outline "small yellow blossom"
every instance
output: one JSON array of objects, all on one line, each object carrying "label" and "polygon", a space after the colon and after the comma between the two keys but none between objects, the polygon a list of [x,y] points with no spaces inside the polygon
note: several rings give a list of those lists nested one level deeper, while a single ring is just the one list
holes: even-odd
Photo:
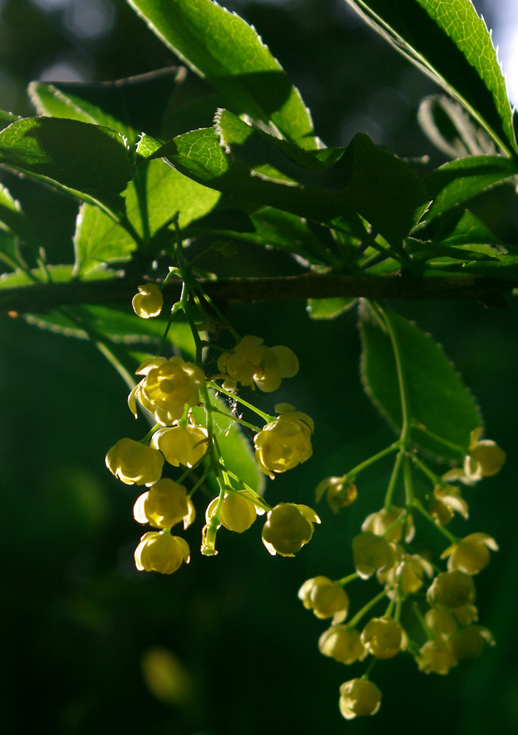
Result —
[{"label": "small yellow blossom", "polygon": [[185,361],[180,357],[173,357],[168,360],[162,357],[157,357],[146,361],[139,366],[136,374],[145,376],[135,387],[131,392],[128,399],[130,410],[137,416],[136,400],[146,409],[151,412],[158,423],[167,426],[182,418],[186,406],[190,408],[199,402],[199,387],[204,383],[205,377],[203,371],[196,365]]},{"label": "small yellow blossom", "polygon": [[392,568],[395,564],[397,559],[396,552],[396,547],[384,538],[369,531],[358,534],[353,539],[352,546],[354,562],[356,571],[361,578],[366,579],[370,577],[379,569],[385,571]]},{"label": "small yellow blossom", "polygon": [[352,719],[358,716],[374,715],[379,710],[381,703],[381,692],[377,686],[372,682],[368,680],[356,678],[341,685],[339,705],[341,713],[346,719]]},{"label": "small yellow blossom", "polygon": [[306,581],[299,590],[298,595],[306,608],[312,610],[316,617],[323,619],[334,617],[337,613],[341,613],[341,620],[345,619],[349,606],[349,598],[343,587],[324,576],[318,576]]},{"label": "small yellow blossom", "polygon": [[413,539],[415,532],[412,516],[405,511],[405,509],[392,506],[390,510],[384,508],[367,516],[362,525],[362,531],[368,531],[383,537],[388,541],[396,543],[400,542],[402,538],[408,543]]},{"label": "small yellow blossom", "polygon": [[490,549],[494,551],[498,551],[498,546],[495,540],[486,533],[472,533],[457,543],[449,547],[442,553],[441,558],[448,557],[448,570],[459,570],[471,575],[477,574],[488,565],[490,558]]},{"label": "small yellow blossom", "polygon": [[424,576],[433,577],[433,567],[425,558],[417,554],[407,554],[399,545],[396,550],[397,556],[397,565],[385,571],[378,570],[377,575],[378,581],[387,587],[387,596],[392,599],[396,595],[406,596],[415,593],[424,585]]},{"label": "small yellow blossom", "polygon": [[439,573],[428,590],[427,595],[427,599],[431,605],[437,603],[451,608],[455,608],[475,602],[476,593],[475,587],[472,577],[466,572],[457,569],[447,572]]},{"label": "small yellow blossom", "polygon": [[150,487],[149,491],[140,496],[135,503],[133,513],[136,521],[143,524],[148,523],[156,528],[166,529],[182,521],[185,529],[195,520],[195,510],[191,499],[187,497],[187,492],[185,487],[168,478],[163,478]]},{"label": "small yellow blossom", "polygon": [[232,352],[225,352],[218,358],[218,367],[225,378],[223,387],[228,390],[235,390],[239,382],[244,386],[257,387],[264,392],[272,392],[279,387],[283,378],[289,378],[295,376],[299,369],[298,359],[291,349],[284,346],[277,346],[270,348],[264,345],[261,338],[254,336],[244,336]]},{"label": "small yellow blossom", "polygon": [[480,428],[472,432],[470,436],[470,443],[468,454],[465,459],[464,468],[464,473],[469,480],[476,481],[480,480],[482,477],[495,475],[499,472],[506,459],[506,454],[493,440],[479,440],[483,430]]},{"label": "small yellow blossom", "polygon": [[308,543],[312,537],[314,529],[313,523],[320,523],[319,517],[312,509],[305,505],[286,503],[280,503],[268,512],[266,522],[263,528],[262,535],[262,541],[271,555],[292,556]]},{"label": "small yellow blossom", "polygon": [[363,659],[367,656],[367,651],[361,640],[360,632],[355,629],[350,629],[345,625],[340,624],[333,625],[320,636],[319,643],[319,649],[322,654],[347,665]]},{"label": "small yellow blossom", "polygon": [[152,447],[159,449],[163,454],[168,463],[176,467],[180,465],[192,468],[203,458],[207,451],[208,447],[208,433],[205,428],[189,424],[185,426],[175,426],[170,428],[166,427],[158,430],[153,436],[150,443]]},{"label": "small yellow blossom", "polygon": [[430,640],[423,645],[416,656],[416,661],[420,670],[426,673],[434,673],[442,675],[448,674],[451,668],[457,665],[458,661],[448,643],[440,640]]},{"label": "small yellow blossom", "polygon": [[394,657],[400,651],[406,649],[408,642],[407,636],[401,625],[392,618],[384,616],[379,618],[372,618],[365,627],[361,635],[361,640],[364,645],[372,655],[379,659],[386,659]]},{"label": "small yellow blossom", "polygon": [[132,298],[132,305],[135,312],[139,317],[146,319],[160,315],[163,305],[163,295],[159,288],[156,284],[151,283],[138,286],[138,293]]},{"label": "small yellow blossom", "polygon": [[[256,519],[258,511],[253,501],[252,495],[246,491],[225,493],[221,507],[219,520],[222,525],[229,530],[239,533],[248,530]],[[211,501],[206,510],[206,522],[208,524],[215,513],[220,499],[217,497]]]},{"label": "small yellow blossom", "polygon": [[448,640],[450,635],[458,629],[458,623],[453,613],[445,606],[436,604],[425,614],[425,622],[436,638],[446,641]]},{"label": "small yellow blossom", "polygon": [[467,501],[462,497],[460,489],[457,487],[440,484],[435,486],[433,493],[434,496],[430,506],[430,513],[439,525],[444,526],[453,518],[454,512],[458,513],[467,520],[469,511]]},{"label": "small yellow blossom", "polygon": [[135,563],[138,570],[155,571],[166,574],[172,574],[180,567],[183,562],[189,563],[190,557],[190,550],[186,541],[182,538],[173,536],[167,531],[161,531],[159,532],[149,532],[143,535],[140,542],[135,551]]},{"label": "small yellow blossom", "polygon": [[255,456],[261,471],[273,478],[275,473],[281,473],[291,469],[310,458],[312,454],[311,435],[314,429],[314,424],[312,419],[304,413],[295,411],[288,411],[266,425],[254,438]]},{"label": "small yellow blossom", "polygon": [[490,645],[494,645],[494,639],[490,631],[486,628],[476,625],[471,625],[467,627],[460,628],[451,635],[449,640],[454,656],[460,660],[470,660],[478,658],[481,655],[486,643]]},{"label": "small yellow blossom", "polygon": [[161,453],[155,449],[128,438],[122,438],[108,452],[105,459],[106,466],[116,477],[126,484],[151,485],[159,480],[161,476],[164,459]]}]

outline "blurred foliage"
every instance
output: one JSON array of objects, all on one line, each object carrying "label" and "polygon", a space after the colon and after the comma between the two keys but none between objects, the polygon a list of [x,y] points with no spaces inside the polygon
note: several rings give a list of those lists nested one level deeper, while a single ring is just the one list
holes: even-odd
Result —
[{"label": "blurred foliage", "polygon": [[[296,559],[271,558],[261,545],[259,524],[243,537],[222,534],[217,559],[198,556],[173,577],[139,574],[133,567],[133,549],[139,535],[130,511],[137,493],[119,483],[103,468],[105,451],[121,436],[135,436],[134,418],[125,410],[126,386],[93,346],[4,318],[0,323],[0,473],[3,499],[1,544],[3,563],[1,716],[6,732],[75,735],[98,732],[200,735],[318,732],[338,735],[346,726],[337,709],[338,686],[349,676],[341,664],[323,658],[316,647],[321,625],[303,609],[295,593],[303,580],[316,575],[341,576],[352,565],[349,542],[376,497],[382,499],[387,469],[382,463],[362,478],[357,503],[338,516],[320,507],[327,533],[315,532],[310,554],[304,549]],[[497,537],[501,550],[477,582],[480,614],[495,635],[497,646],[446,677],[415,675],[415,664],[405,658],[379,668],[378,682],[384,693],[382,715],[346,725],[360,735],[388,725],[392,731],[481,735],[489,730],[507,735],[518,731],[516,644],[512,626],[518,613],[514,590],[518,582],[513,442],[518,401],[516,305],[495,312],[476,305],[423,302],[394,306],[441,342],[484,409],[488,434],[508,451],[509,459],[501,474],[472,491],[471,525]],[[294,0],[274,3],[226,2],[255,26],[300,89],[313,113],[316,129],[328,145],[345,145],[358,130],[406,158],[429,155],[434,166],[446,159],[431,147],[416,124],[417,105],[436,87],[357,20],[339,0]],[[271,504],[288,497],[310,505],[319,479],[346,471],[392,439],[362,392],[358,378],[359,343],[354,309],[330,322],[308,321],[303,302],[233,307],[227,314],[240,333],[268,334],[268,344],[289,344],[299,357],[302,371],[277,398],[303,407],[318,420],[312,461],[268,486]],[[123,0],[4,0],[0,5],[0,108],[32,115],[24,87],[33,79],[98,81],[138,74],[176,62]],[[77,204],[31,182],[2,174],[12,193],[39,217],[41,240],[52,262],[73,262],[71,241]],[[471,209],[504,241],[517,242],[518,219],[514,191],[508,185],[479,196]],[[286,256],[248,249],[239,255],[250,273],[292,273],[296,265]],[[195,549],[198,542],[201,519],[185,535]]]}]

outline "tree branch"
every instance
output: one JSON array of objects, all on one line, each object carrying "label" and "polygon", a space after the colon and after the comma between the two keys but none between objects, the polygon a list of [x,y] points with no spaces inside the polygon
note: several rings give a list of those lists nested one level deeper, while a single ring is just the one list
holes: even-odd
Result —
[{"label": "tree branch", "polygon": [[[305,274],[296,276],[228,278],[215,281],[202,279],[200,283],[211,298],[220,302],[236,302],[269,301],[316,298],[361,297],[376,299],[414,300],[429,299],[478,301],[493,307],[507,306],[507,292],[518,286],[518,282],[484,276],[460,275],[420,278],[403,275],[379,276],[357,276]],[[112,304],[130,302],[142,280],[126,276],[118,279],[106,279],[95,281],[72,281],[64,283],[38,283],[0,289],[0,311],[16,314],[33,313],[43,313],[63,305],[84,304]],[[180,299],[180,282],[171,282],[164,290],[165,299],[171,303]]]}]

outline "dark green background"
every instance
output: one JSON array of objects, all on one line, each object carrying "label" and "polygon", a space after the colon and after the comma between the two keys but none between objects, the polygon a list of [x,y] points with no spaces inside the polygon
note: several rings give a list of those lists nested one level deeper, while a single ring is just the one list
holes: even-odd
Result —
[{"label": "dark green background", "polygon": [[[374,678],[384,693],[382,708],[377,717],[345,723],[337,708],[339,684],[363,672],[363,664],[348,668],[318,654],[317,639],[327,625],[305,610],[295,595],[303,580],[321,573],[335,579],[353,571],[349,544],[366,514],[380,507],[391,466],[384,463],[360,479],[358,503],[336,518],[324,504],[318,506],[324,525],[295,559],[270,558],[260,540],[261,521],[243,536],[220,532],[217,558],[204,558],[197,553],[205,499],[198,498],[198,520],[185,535],[193,551],[192,563],[171,577],[136,572],[131,555],[142,531],[131,517],[136,491],[117,482],[104,467],[104,453],[122,436],[140,437],[146,427],[136,424],[126,406],[127,387],[91,344],[41,331],[20,319],[0,318],[0,481],[2,496],[0,640],[1,644],[0,720],[6,732],[75,735],[98,733],[209,735],[373,732],[484,734],[489,730],[508,735],[518,730],[517,613],[516,459],[514,454],[517,383],[516,305],[495,312],[480,305],[424,303],[391,305],[432,333],[441,342],[483,407],[488,434],[506,449],[509,461],[500,474],[465,492],[471,507],[469,530],[458,520],[454,532],[484,531],[497,537],[502,549],[476,581],[481,622],[492,629],[498,644],[477,661],[465,663],[445,677],[418,674],[409,655],[377,665]],[[227,3],[253,24],[300,88],[313,113],[317,131],[327,144],[345,144],[358,129],[407,158],[429,153],[435,166],[445,160],[429,146],[414,120],[420,97],[435,90],[430,82],[332,0],[310,0],[285,4]],[[363,395],[358,378],[359,342],[354,311],[332,322],[310,322],[303,302],[234,306],[228,314],[239,333],[264,335],[267,345],[288,344],[300,357],[301,371],[274,397],[258,396],[266,411],[278,400],[289,401],[315,418],[314,456],[308,463],[277,479],[266,491],[270,504],[286,500],[314,505],[313,490],[323,476],[342,473],[392,441],[390,432]],[[47,12],[25,0],[5,0],[1,16],[0,107],[31,115],[24,86],[58,60],[73,61],[87,80],[115,79],[169,65],[175,59],[121,0],[105,5],[113,10],[112,28],[100,37],[83,38],[63,9]],[[43,188],[5,175],[4,179],[35,218],[51,262],[71,262],[75,204]],[[141,672],[142,654],[152,646],[162,646],[176,655],[192,678],[192,696],[182,706],[161,703],[148,691]],[[511,187],[502,187],[478,199],[472,208],[504,241],[517,242],[516,197]],[[249,274],[297,273],[301,269],[285,256],[242,248],[240,257]],[[351,587],[355,608],[377,589],[375,582]]]}]

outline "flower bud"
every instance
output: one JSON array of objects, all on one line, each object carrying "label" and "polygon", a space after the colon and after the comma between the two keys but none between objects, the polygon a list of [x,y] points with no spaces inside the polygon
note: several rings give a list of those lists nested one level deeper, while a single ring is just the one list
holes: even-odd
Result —
[{"label": "flower bud", "polygon": [[[250,494],[246,491],[226,493],[223,499],[220,512],[220,522],[226,529],[239,533],[241,533],[249,529],[257,517],[257,510]],[[215,513],[219,500],[218,496],[211,501],[206,510],[206,522],[208,523]]]},{"label": "flower bud", "polygon": [[108,452],[105,459],[106,466],[117,478],[126,484],[151,485],[159,480],[161,476],[164,459],[161,453],[155,449],[128,438],[122,438]]},{"label": "flower bud", "polygon": [[158,316],[161,312],[163,305],[163,296],[159,288],[156,284],[151,283],[138,286],[138,293],[132,298],[132,305],[135,312],[138,316],[145,319]]},{"label": "flower bud", "polygon": [[268,512],[266,521],[262,533],[262,540],[271,555],[279,554],[283,556],[292,556],[310,541],[314,530],[313,523],[320,523],[320,519],[312,509],[305,505],[286,503],[280,503]]},{"label": "flower bud", "polygon": [[172,574],[179,568],[184,561],[188,563],[190,559],[190,550],[186,541],[182,538],[173,536],[167,531],[161,531],[159,532],[149,532],[143,535],[140,542],[135,551],[135,563],[138,570],[155,571],[166,574]]},{"label": "flower bud", "polygon": [[361,635],[362,642],[373,656],[379,659],[386,659],[391,658],[401,651],[406,649],[408,641],[406,634],[400,624],[392,618],[384,616],[379,618],[372,618],[365,627]]},{"label": "flower bud", "polygon": [[183,520],[184,530],[195,520],[195,511],[193,503],[187,496],[187,492],[185,487],[168,478],[163,478],[149,488],[150,490],[139,497],[134,506],[134,519],[140,523],[148,523],[156,528],[169,528]]},{"label": "flower bud", "polygon": [[350,506],[357,498],[357,489],[355,485],[342,477],[328,477],[321,481],[317,486],[315,493],[317,502],[318,502],[325,492],[326,494],[326,499],[332,511],[337,514],[341,508]]},{"label": "flower bud", "polygon": [[323,619],[330,618],[339,613],[344,613],[342,619],[345,619],[349,605],[349,599],[347,594],[342,587],[324,576],[319,576],[305,582],[299,590],[298,595],[307,609],[311,609],[317,617]]},{"label": "flower bud", "polygon": [[345,664],[350,664],[363,659],[368,654],[361,640],[360,632],[355,629],[350,629],[345,625],[333,625],[320,636],[319,643],[319,649],[322,654]]},{"label": "flower bud", "polygon": [[381,704],[381,691],[374,683],[364,679],[360,679],[356,678],[341,685],[339,705],[341,713],[346,719],[352,719],[358,716],[374,715],[379,709]]},{"label": "flower bud", "polygon": [[208,434],[206,429],[202,427],[190,425],[159,429],[154,435],[151,440],[150,445],[160,450],[169,464],[178,468],[180,464],[189,468],[193,467],[203,458],[207,451],[208,447]]}]

